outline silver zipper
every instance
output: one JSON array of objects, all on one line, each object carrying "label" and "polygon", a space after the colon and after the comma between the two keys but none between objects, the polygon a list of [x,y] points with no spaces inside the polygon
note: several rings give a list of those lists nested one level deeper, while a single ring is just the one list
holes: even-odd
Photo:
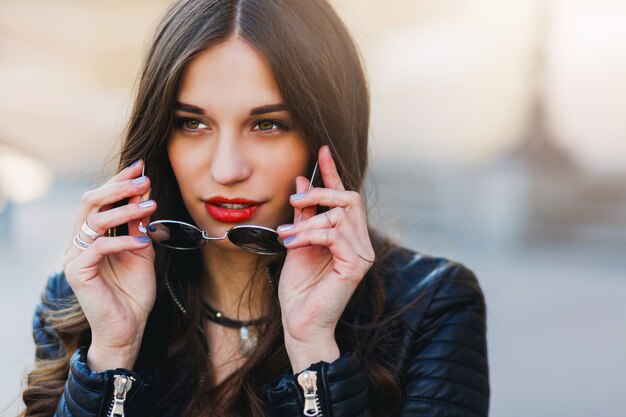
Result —
[{"label": "silver zipper", "polygon": [[317,393],[317,375],[316,371],[306,370],[299,374],[297,378],[298,384],[302,387],[304,395],[304,408],[303,412],[305,416],[321,416],[319,404],[319,399]]},{"label": "silver zipper", "polygon": [[111,410],[108,417],[125,417],[124,409],[124,405],[128,391],[131,389],[134,379],[135,378],[124,375],[114,375],[114,388],[113,401],[111,405]]}]

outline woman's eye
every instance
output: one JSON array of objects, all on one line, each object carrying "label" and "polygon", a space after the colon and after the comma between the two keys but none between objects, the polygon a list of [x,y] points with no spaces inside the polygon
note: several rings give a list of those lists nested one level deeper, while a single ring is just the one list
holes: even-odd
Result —
[{"label": "woman's eye", "polygon": [[288,131],[289,129],[287,125],[282,123],[275,120],[261,120],[254,125],[253,130],[263,132],[284,131]]},{"label": "woman's eye", "polygon": [[197,120],[186,120],[184,124],[185,128],[191,129],[194,130],[199,128],[201,123]]},{"label": "woman's eye", "polygon": [[178,129],[189,132],[194,132],[207,127],[207,125],[199,120],[197,119],[181,118],[176,120],[175,124]]},{"label": "woman's eye", "polygon": [[258,123],[258,125],[260,130],[270,130],[277,124],[271,121],[262,121]]}]

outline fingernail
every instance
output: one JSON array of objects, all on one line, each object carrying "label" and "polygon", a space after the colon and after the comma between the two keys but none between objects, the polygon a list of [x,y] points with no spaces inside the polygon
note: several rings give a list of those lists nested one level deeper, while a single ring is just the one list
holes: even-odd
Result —
[{"label": "fingernail", "polygon": [[156,231],[157,230],[155,226],[151,224],[149,225],[148,226],[146,230],[152,232]]},{"label": "fingernail", "polygon": [[137,236],[136,239],[138,242],[143,243],[148,243],[150,242],[150,238],[147,236]]},{"label": "fingernail", "polygon": [[297,193],[290,196],[290,199],[296,201],[294,200],[299,200],[303,198],[304,197],[306,193],[302,192],[301,193]]},{"label": "fingernail", "polygon": [[293,224],[286,224],[278,227],[277,230],[281,232],[287,231],[293,228]]},{"label": "fingernail", "polygon": [[140,161],[141,160],[137,160],[131,164],[130,167],[132,168],[138,165]]},{"label": "fingernail", "polygon": [[149,200],[139,203],[139,207],[145,208],[150,207],[154,205],[154,201],[152,200]]},{"label": "fingernail", "polygon": [[142,176],[132,180],[132,183],[135,184],[142,184],[146,182],[146,177],[144,176]]},{"label": "fingernail", "polygon": [[285,239],[284,239],[283,243],[286,244],[288,244],[292,242],[296,239],[296,235],[292,236],[291,236]]}]

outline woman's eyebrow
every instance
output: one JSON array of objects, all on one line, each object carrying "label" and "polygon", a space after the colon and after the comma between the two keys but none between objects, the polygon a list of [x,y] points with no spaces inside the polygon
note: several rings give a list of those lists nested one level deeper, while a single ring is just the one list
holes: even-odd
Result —
[{"label": "woman's eyebrow", "polygon": [[255,116],[268,113],[283,111],[287,110],[287,107],[282,103],[279,103],[275,104],[271,104],[258,107],[251,109],[250,114],[250,116]]},{"label": "woman's eyebrow", "polygon": [[179,102],[176,102],[175,107],[176,110],[178,110],[186,112],[200,115],[204,115],[205,113],[203,109],[197,106],[192,105]]},{"label": "woman's eyebrow", "polygon": [[[268,113],[283,111],[288,110],[284,103],[278,103],[276,104],[271,104],[258,107],[251,109],[250,116],[255,116]],[[181,111],[201,115],[206,115],[203,109],[197,106],[180,102],[176,102],[175,109]]]}]

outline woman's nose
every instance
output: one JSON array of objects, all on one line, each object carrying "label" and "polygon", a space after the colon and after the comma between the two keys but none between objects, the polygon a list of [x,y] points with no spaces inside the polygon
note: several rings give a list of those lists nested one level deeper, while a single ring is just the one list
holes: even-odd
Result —
[{"label": "woman's nose", "polygon": [[251,175],[251,166],[245,154],[240,147],[236,138],[226,139],[220,138],[217,142],[211,164],[211,175],[214,181],[222,185],[227,186],[246,180]]}]

